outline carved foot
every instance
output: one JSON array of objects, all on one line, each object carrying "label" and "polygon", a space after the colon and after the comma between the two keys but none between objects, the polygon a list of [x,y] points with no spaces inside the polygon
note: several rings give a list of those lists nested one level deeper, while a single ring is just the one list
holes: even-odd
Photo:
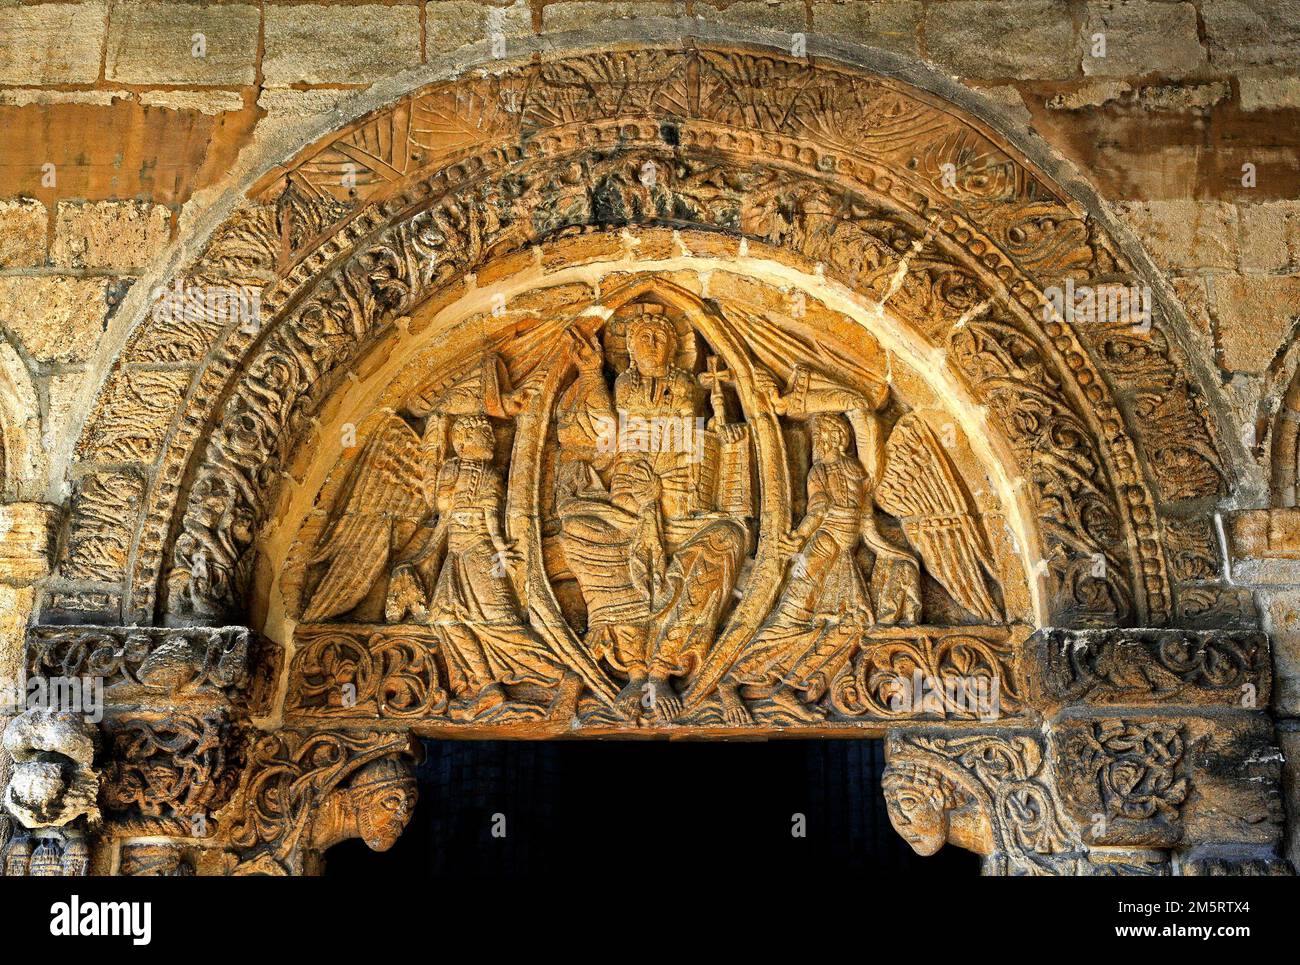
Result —
[{"label": "carved foot", "polygon": [[616,706],[628,719],[633,720],[641,716],[644,709],[642,702],[646,692],[647,679],[645,675],[637,675],[633,674],[616,697]]},{"label": "carved foot", "polygon": [[737,685],[724,682],[718,687],[718,693],[722,703],[723,711],[723,718],[726,724],[732,726],[743,726],[753,723],[753,718],[740,695]]},{"label": "carved foot", "polygon": [[681,698],[677,695],[669,680],[663,677],[651,677],[648,682],[652,715],[658,720],[665,723],[671,722],[679,716],[683,706]]},{"label": "carved foot", "polygon": [[801,723],[816,723],[825,719],[825,710],[815,705],[807,703],[799,691],[782,686],[765,699],[754,705],[754,717],[763,723],[781,725]]}]

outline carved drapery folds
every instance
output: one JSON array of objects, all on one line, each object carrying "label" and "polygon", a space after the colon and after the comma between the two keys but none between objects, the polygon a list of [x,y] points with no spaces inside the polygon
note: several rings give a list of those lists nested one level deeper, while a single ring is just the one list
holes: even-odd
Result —
[{"label": "carved drapery folds", "polygon": [[[328,137],[260,181],[179,277],[180,288],[237,294],[218,305],[187,301],[137,330],[79,448],[71,529],[47,599],[58,620],[168,624],[163,627],[33,627],[26,666],[33,678],[95,677],[104,683],[99,806],[122,873],[312,874],[330,844],[351,837],[390,847],[414,806],[414,737],[718,732],[888,735],[890,816],[919,851],[950,842],[982,853],[992,874],[1168,873],[1228,859],[1195,851],[1206,840],[1264,852],[1276,845],[1267,652],[1248,600],[1221,582],[1210,508],[1226,484],[1211,419],[1161,307],[1099,323],[1088,313],[1117,281],[1142,278],[1095,217],[1002,141],[929,94],[845,67],[705,45],[550,55],[424,88]],[[338,184],[339,163],[359,164],[354,187]],[[208,628],[250,621],[259,632]]]},{"label": "carved drapery folds", "polygon": [[337,465],[281,573],[296,624],[285,716],[412,720],[432,734],[438,726],[528,725],[532,732],[566,733],[574,728],[869,725],[888,718],[995,718],[1022,711],[1018,666],[1025,628],[1007,626],[1004,580],[1020,581],[1017,561],[987,534],[990,497],[978,508],[960,469],[971,462],[954,422],[909,411],[889,387],[883,351],[860,330],[853,349],[826,333],[756,317],[718,297],[708,303],[675,282],[651,276],[633,278],[590,307],[540,321],[463,366],[442,358],[360,428],[355,449]]},{"label": "carved drapery folds", "polygon": [[[236,618],[251,577],[253,548],[290,450],[350,363],[399,319],[467,274],[580,229],[671,226],[767,244],[801,259],[869,300],[887,303],[973,387],[1018,455],[1042,519],[1051,622],[1161,624],[1175,618],[1211,623],[1249,617],[1211,576],[1171,574],[1157,543],[1162,515],[1220,490],[1221,472],[1214,437],[1157,306],[1151,325],[1088,326],[1044,312],[1049,288],[1132,274],[1131,266],[1094,219],[988,132],[917,89],[834,65],[724,49],[701,41],[689,49],[645,49],[562,55],[426,88],[324,140],[264,180],[212,240],[183,281],[256,293],[259,325],[213,313],[171,312],[137,336],[79,451],[86,462],[147,464],[146,517],[73,524],[111,552],[65,564],[57,607],[97,614],[113,599],[101,586],[120,580],[120,558],[132,545],[126,616],[149,620],[162,608],[179,620]],[[158,383],[214,349],[181,406],[181,386]],[[129,453],[99,423],[125,419],[134,427]],[[359,167],[354,189],[336,184],[340,158]],[[154,380],[131,393],[130,380]]]}]

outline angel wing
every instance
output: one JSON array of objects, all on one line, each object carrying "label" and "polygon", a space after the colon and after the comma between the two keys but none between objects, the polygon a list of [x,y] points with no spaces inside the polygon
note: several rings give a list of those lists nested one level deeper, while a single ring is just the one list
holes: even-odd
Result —
[{"label": "angel wing", "polygon": [[985,620],[995,623],[1003,618],[985,583],[982,570],[995,579],[991,566],[991,554],[949,458],[929,425],[920,417],[910,413],[899,420],[886,443],[884,467],[874,501],[885,512],[900,519],[906,537],[934,577],[959,605]]},{"label": "angel wing", "polygon": [[310,563],[330,563],[302,617],[305,622],[316,622],[348,612],[365,598],[387,567],[392,549],[392,533],[395,523],[406,520],[419,521],[427,511],[423,488],[423,455],[420,436],[396,414],[390,413],[372,434],[356,460],[338,504],[344,507]]}]

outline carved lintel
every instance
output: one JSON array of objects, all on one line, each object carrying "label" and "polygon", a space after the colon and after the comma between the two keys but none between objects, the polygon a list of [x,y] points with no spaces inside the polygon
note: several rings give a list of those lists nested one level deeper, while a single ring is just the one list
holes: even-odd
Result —
[{"label": "carved lintel", "polygon": [[1245,710],[1267,706],[1271,691],[1271,669],[1267,637],[1260,632],[1241,630],[1125,629],[1083,630],[1052,629],[1039,631],[1031,639],[1031,673],[1036,699],[1045,709],[1062,705],[1231,707]]},{"label": "carved lintel", "polygon": [[425,717],[443,713],[449,702],[434,655],[438,647],[438,636],[434,628],[332,625],[300,626],[295,633],[296,650],[291,669],[285,710],[287,715],[312,717],[406,719]]},{"label": "carved lintel", "polygon": [[104,702],[107,708],[157,705],[174,706],[177,701],[205,703],[238,703],[248,695],[252,633],[245,627],[201,628],[82,626],[35,626],[28,629],[24,664],[29,678],[94,678],[102,682]]},{"label": "carved lintel", "polygon": [[866,716],[900,720],[911,719],[988,720],[1022,715],[1028,709],[1024,700],[1024,682],[1018,666],[1020,648],[1005,627],[878,627],[869,631],[847,672],[837,679],[831,694],[835,708],[847,716]]}]

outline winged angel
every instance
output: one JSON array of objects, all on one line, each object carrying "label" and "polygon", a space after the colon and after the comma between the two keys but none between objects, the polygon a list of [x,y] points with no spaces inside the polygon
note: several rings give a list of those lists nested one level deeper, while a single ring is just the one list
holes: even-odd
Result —
[{"label": "winged angel", "polygon": [[[530,685],[554,691],[550,712],[565,720],[573,715],[579,689],[577,676],[565,669],[522,617],[510,570],[520,557],[501,531],[504,488],[500,470],[494,465],[495,439],[492,423],[483,415],[457,415],[448,429],[436,415],[423,439],[400,417],[391,413],[372,435],[360,455],[341,496],[343,511],[310,562],[328,566],[303,616],[312,623],[383,602],[386,622],[397,623],[407,619],[434,627],[445,657],[451,692],[456,699],[449,712],[454,719],[475,720],[528,716],[527,705],[507,705],[506,685]],[[444,434],[449,437],[452,454],[444,459]]]},{"label": "winged angel", "polygon": [[[789,556],[788,576],[772,612],[722,680],[718,689],[727,722],[740,725],[753,719],[741,694],[755,700],[765,716],[808,721],[821,714],[814,706],[858,650],[865,635],[874,624],[914,624],[921,619],[920,571],[916,558],[887,540],[875,525],[874,508],[898,519],[907,542],[925,568],[960,606],[983,621],[998,622],[1002,615],[984,580],[985,573],[996,582],[990,551],[950,459],[929,425],[918,414],[903,415],[881,448],[875,415],[861,407],[842,414],[821,411],[809,419],[813,461],[807,479],[807,511],[798,526],[782,537],[781,547]],[[876,555],[869,589],[855,557],[860,540]],[[859,458],[848,449],[856,435]]]}]

